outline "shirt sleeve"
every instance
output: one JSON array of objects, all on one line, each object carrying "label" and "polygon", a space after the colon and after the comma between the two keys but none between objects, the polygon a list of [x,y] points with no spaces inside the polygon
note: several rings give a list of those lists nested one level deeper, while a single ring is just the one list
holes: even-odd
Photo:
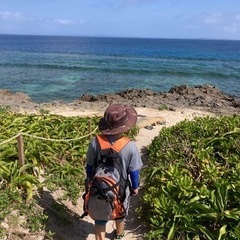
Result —
[{"label": "shirt sleeve", "polygon": [[128,169],[128,173],[133,172],[137,170],[140,170],[143,164],[142,161],[139,150],[138,149],[135,143],[135,142],[132,141],[127,145],[130,158],[129,160]]}]

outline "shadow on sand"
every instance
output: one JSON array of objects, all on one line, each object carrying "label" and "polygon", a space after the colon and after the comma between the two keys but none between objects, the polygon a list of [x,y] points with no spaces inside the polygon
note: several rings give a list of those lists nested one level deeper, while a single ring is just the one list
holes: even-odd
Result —
[{"label": "shadow on sand", "polygon": [[89,234],[93,232],[94,225],[86,220],[80,218],[80,215],[72,211],[66,206],[60,203],[54,199],[50,192],[44,191],[41,199],[39,199],[40,204],[44,209],[45,214],[47,214],[48,218],[45,228],[46,234],[44,239],[61,240],[86,240]]}]

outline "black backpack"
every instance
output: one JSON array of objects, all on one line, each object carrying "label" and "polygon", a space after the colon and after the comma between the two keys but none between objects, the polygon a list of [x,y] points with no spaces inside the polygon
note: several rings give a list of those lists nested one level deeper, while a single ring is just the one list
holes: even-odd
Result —
[{"label": "black backpack", "polygon": [[124,217],[126,213],[123,203],[125,199],[125,192],[128,185],[129,184],[128,179],[129,178],[125,179],[122,172],[121,160],[119,154],[120,150],[131,140],[127,137],[123,137],[119,139],[113,144],[110,143],[105,135],[98,135],[97,138],[101,149],[97,155],[93,168],[93,177],[92,181],[88,184],[86,193],[84,195],[84,212],[89,215],[92,219],[97,220],[114,220],[119,219]]}]

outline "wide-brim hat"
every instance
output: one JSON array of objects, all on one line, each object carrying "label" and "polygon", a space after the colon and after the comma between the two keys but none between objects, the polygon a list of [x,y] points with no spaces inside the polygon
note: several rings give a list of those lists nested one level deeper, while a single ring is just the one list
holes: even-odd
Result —
[{"label": "wide-brim hat", "polygon": [[103,134],[108,135],[112,135],[129,131],[136,124],[137,120],[137,114],[136,110],[132,107],[126,105],[120,104],[111,104],[106,110],[104,114],[104,116],[99,122],[99,129]]}]

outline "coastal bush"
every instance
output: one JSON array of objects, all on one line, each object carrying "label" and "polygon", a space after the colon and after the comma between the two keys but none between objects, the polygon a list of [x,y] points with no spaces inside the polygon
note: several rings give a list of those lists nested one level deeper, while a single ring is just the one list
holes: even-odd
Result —
[{"label": "coastal bush", "polygon": [[149,156],[149,167],[145,170],[146,178],[142,200],[142,207],[140,211],[150,229],[147,239],[176,239],[180,240],[193,239],[200,239],[217,240],[226,239],[231,240],[240,239],[240,156],[240,116],[223,116],[225,117],[213,118],[209,117],[203,118],[197,118],[192,121],[185,120],[170,128],[164,128],[152,142],[148,148]]},{"label": "coastal bush", "polygon": [[[89,137],[83,137],[89,133],[88,124],[89,118],[73,117],[66,117],[54,115],[26,115],[7,112],[1,112],[1,133],[0,138],[2,143],[18,133],[23,133],[24,141],[24,152],[26,165],[21,169],[18,164],[18,156],[17,141],[15,138],[10,142],[0,145],[0,157],[1,169],[0,176],[6,183],[6,187],[20,187],[26,189],[28,184],[30,189],[32,184],[36,184],[40,173],[44,171],[45,184],[48,184],[48,180],[51,180],[51,186],[53,182],[52,179],[58,179],[59,174],[67,177],[71,176],[77,182],[80,187],[83,184],[85,159],[86,150],[89,143]],[[69,190],[63,176],[60,176],[62,180],[60,186],[64,189]],[[97,126],[98,118],[91,118],[92,130]],[[76,169],[67,173],[69,166]],[[25,182],[26,187],[23,186]],[[66,191],[70,194],[70,191]],[[67,140],[74,139],[71,141]]]}]

